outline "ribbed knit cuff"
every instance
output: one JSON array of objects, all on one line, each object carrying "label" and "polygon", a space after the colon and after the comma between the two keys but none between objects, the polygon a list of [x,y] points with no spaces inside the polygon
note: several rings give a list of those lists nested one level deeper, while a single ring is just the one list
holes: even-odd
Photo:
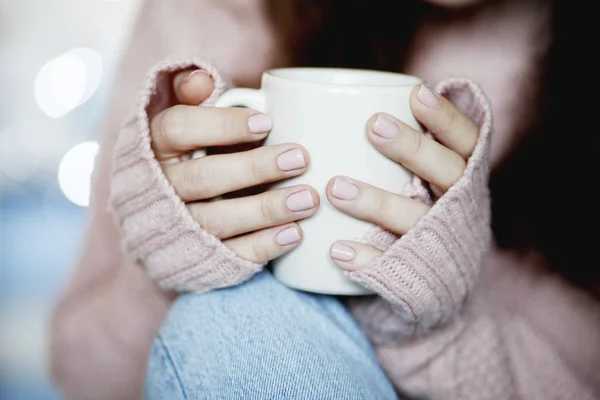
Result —
[{"label": "ribbed knit cuff", "polygon": [[215,236],[203,230],[189,212],[164,175],[151,147],[150,120],[159,112],[175,104],[172,88],[172,78],[176,72],[191,68],[200,68],[208,72],[214,79],[216,89],[202,105],[210,105],[226,88],[227,82],[212,64],[200,58],[190,58],[185,60],[162,62],[149,71],[135,115],[124,125],[115,148],[111,187],[110,205],[123,234],[124,251],[145,268],[148,274],[162,288],[182,292],[186,291],[203,292],[216,288],[238,284],[248,279],[263,267],[242,258],[226,246]]},{"label": "ribbed knit cuff", "polygon": [[[348,274],[351,279],[369,288],[391,303],[393,309],[404,325],[401,330],[406,334],[415,334],[428,331],[452,318],[462,306],[478,277],[483,258],[488,250],[491,240],[489,191],[488,187],[490,134],[492,126],[491,108],[481,89],[471,80],[457,78],[442,81],[436,89],[476,123],[479,128],[478,142],[462,176],[451,188],[434,203],[430,211],[411,229],[402,238],[380,228],[372,230],[363,241],[384,251],[382,255],[369,264]],[[418,179],[412,190],[423,197],[426,186]]]}]

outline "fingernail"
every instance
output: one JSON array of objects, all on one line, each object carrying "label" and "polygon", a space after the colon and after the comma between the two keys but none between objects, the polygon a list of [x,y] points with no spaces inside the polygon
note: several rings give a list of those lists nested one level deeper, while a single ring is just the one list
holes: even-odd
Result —
[{"label": "fingernail", "polygon": [[437,106],[439,103],[439,96],[433,91],[424,84],[421,84],[419,89],[417,95],[418,100],[425,105],[432,108]]},{"label": "fingernail", "polygon": [[251,132],[255,134],[260,134],[268,132],[272,130],[272,120],[270,116],[266,114],[256,114],[249,117],[248,121],[248,125]]},{"label": "fingernail", "polygon": [[283,171],[291,171],[304,168],[306,164],[303,153],[300,149],[292,149],[294,150],[289,150],[279,155],[277,159],[277,164],[279,168]]},{"label": "fingernail", "polygon": [[288,209],[295,212],[308,210],[314,208],[315,204],[310,190],[304,190],[292,194],[287,198],[286,203]]},{"label": "fingernail", "polygon": [[340,178],[336,178],[333,185],[332,190],[332,195],[337,198],[343,200],[352,200],[356,198],[358,194],[358,187],[355,185]]},{"label": "fingernail", "polygon": [[291,227],[284,230],[280,232],[276,235],[276,241],[279,245],[284,246],[299,242],[301,238],[299,231],[295,227]]},{"label": "fingernail", "polygon": [[194,78],[199,76],[202,75],[209,76],[210,78],[210,74],[204,70],[200,69],[198,69],[193,71],[186,77],[186,78],[183,83],[186,83]]},{"label": "fingernail", "polygon": [[332,258],[341,261],[350,261],[354,259],[355,255],[355,251],[352,247],[339,243],[334,243],[330,250],[330,254]]},{"label": "fingernail", "polygon": [[384,138],[391,139],[395,137],[398,133],[399,129],[397,124],[388,116],[384,114],[378,114],[373,127],[373,132],[379,136]]}]

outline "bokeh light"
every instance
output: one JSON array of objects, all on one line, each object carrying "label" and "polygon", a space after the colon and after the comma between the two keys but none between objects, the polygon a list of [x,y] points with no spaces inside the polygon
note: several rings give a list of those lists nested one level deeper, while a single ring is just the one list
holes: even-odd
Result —
[{"label": "bokeh light", "polygon": [[83,96],[87,79],[85,65],[82,60],[75,56],[67,54],[64,54],[47,62],[41,69],[36,77],[35,86],[35,97],[38,104],[42,111],[47,115],[54,118],[61,117],[76,108]]},{"label": "bokeh light", "polygon": [[34,91],[36,101],[41,110],[47,115],[53,118],[61,117],[87,101],[97,90],[102,76],[102,60],[98,52],[85,48],[74,48],[49,61],[41,68],[36,77]]},{"label": "bokeh light", "polygon": [[0,1],[0,59],[6,60],[0,64],[0,214],[0,399],[57,400],[64,398],[49,375],[50,331],[51,312],[72,274],[81,253],[90,221],[86,207],[90,201],[90,180],[99,145],[90,141],[100,140],[100,128],[112,103],[110,96],[120,63],[136,20],[141,0],[110,0]]},{"label": "bokeh light", "polygon": [[70,149],[63,157],[58,170],[58,179],[61,190],[66,197],[73,203],[80,206],[85,207],[89,205],[91,183],[91,179],[95,162],[95,158],[98,152],[99,146],[97,142],[82,142]]}]

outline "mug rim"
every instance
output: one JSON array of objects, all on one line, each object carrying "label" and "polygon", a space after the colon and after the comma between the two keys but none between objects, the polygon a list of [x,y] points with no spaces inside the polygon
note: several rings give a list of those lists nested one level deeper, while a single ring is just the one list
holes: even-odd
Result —
[{"label": "mug rim", "polygon": [[[270,69],[264,72],[265,76],[274,80],[291,83],[298,83],[322,86],[347,87],[370,87],[374,88],[389,87],[413,87],[419,84],[424,83],[424,79],[412,75],[396,72],[358,68],[326,67],[282,67]],[[291,72],[295,71],[304,72],[320,72],[324,71],[331,72],[356,73],[366,73],[379,76],[386,75],[391,77],[408,79],[406,83],[384,83],[380,84],[358,83],[325,82],[316,80],[306,79],[295,79],[278,75],[279,72]]]}]

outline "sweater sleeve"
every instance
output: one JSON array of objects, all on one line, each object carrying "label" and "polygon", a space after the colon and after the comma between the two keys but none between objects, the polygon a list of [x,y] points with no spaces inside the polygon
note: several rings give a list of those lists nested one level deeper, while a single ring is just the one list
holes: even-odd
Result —
[{"label": "sweater sleeve", "polygon": [[98,123],[96,135],[100,145],[92,178],[90,206],[87,218],[88,228],[70,275],[54,301],[48,326],[48,373],[60,394],[60,398],[78,400],[130,400],[141,399],[147,358],[155,336],[172,300],[149,279],[140,268],[121,252],[121,234],[108,207],[111,170],[114,150],[122,123],[138,99],[141,79],[149,69],[168,53],[169,42],[161,39],[161,31],[150,17],[152,11],[151,7],[141,7],[115,72],[109,100]]},{"label": "sweater sleeve", "polygon": [[180,61],[167,61],[159,64],[149,71],[136,114],[125,123],[115,148],[111,185],[110,204],[123,237],[124,252],[145,269],[146,273],[162,288],[179,292],[193,291],[199,293],[244,282],[261,269],[262,265],[243,259],[225,245],[215,236],[204,230],[192,216],[164,175],[151,147],[150,122],[153,116],[174,104],[171,83],[174,72],[189,68],[201,68],[208,72],[215,80],[215,90],[202,105],[210,105],[227,87],[226,81],[215,67],[205,60],[192,58]]},{"label": "sweater sleeve", "polygon": [[[396,387],[414,398],[425,398],[433,400],[486,400],[537,399],[586,400],[597,399],[600,391],[598,332],[600,328],[600,309],[597,301],[547,273],[530,274],[521,268],[514,268],[509,279],[483,278],[485,284],[477,286],[459,316],[450,323],[423,335],[384,341],[381,337],[371,339],[380,364]],[[394,324],[393,311],[389,310],[390,304],[380,300],[355,305],[353,313],[363,315],[369,312],[370,318],[390,327]],[[503,271],[511,266],[501,266]]]},{"label": "sweater sleeve", "polygon": [[[174,296],[158,287],[152,277],[166,288],[201,291],[224,283],[223,276],[229,277],[232,284],[250,275],[261,267],[239,258],[212,237],[202,232],[167,182],[152,154],[148,132],[148,121],[152,115],[173,104],[170,76],[181,69],[195,66],[209,71],[214,76],[216,89],[209,99],[208,104],[225,89],[226,82],[210,63],[196,58],[156,63],[164,49],[156,48],[148,55],[139,41],[150,47],[156,33],[151,25],[143,25],[141,30],[137,30],[125,58],[106,121],[102,128],[100,149],[93,178],[90,225],[82,252],[72,275],[52,311],[49,373],[65,399],[141,399],[147,358],[155,336]],[[194,279],[212,262],[223,268],[214,275],[208,270],[201,279]],[[150,70],[140,101],[139,90],[140,76]],[[141,105],[135,117],[126,117],[137,98]],[[176,286],[169,278],[182,271],[178,277],[188,279]],[[212,248],[223,250],[212,255]]]},{"label": "sweater sleeve", "polygon": [[[443,81],[435,89],[445,96],[479,126],[479,137],[473,153],[468,161],[463,176],[444,194],[433,205],[431,209],[414,227],[400,238],[378,227],[368,234],[364,241],[384,251],[382,255],[370,263],[355,271],[349,273],[350,278],[372,290],[390,303],[402,322],[394,328],[405,336],[423,333],[448,321],[456,315],[464,303],[478,278],[480,266],[489,246],[491,236],[490,221],[490,202],[487,184],[489,165],[489,147],[492,124],[490,105],[479,87],[469,79],[456,78]],[[418,179],[409,194],[423,198],[425,184]],[[374,327],[382,334],[382,327]]]},{"label": "sweater sleeve", "polygon": [[[598,335],[600,328],[600,310],[597,302],[541,268],[533,268],[538,262],[490,261],[499,257],[487,257],[491,237],[490,220],[490,202],[487,185],[491,118],[489,105],[476,85],[466,79],[452,79],[441,83],[436,87],[479,126],[478,142],[463,175],[445,194],[435,201],[430,211],[409,232],[399,238],[381,229],[374,230],[364,240],[383,250],[383,254],[368,265],[350,274],[351,278],[374,290],[379,296],[352,299],[350,309],[373,345],[381,366],[398,389],[415,398],[454,400],[567,399],[596,399],[600,393],[600,373]],[[417,181],[410,194],[424,199],[424,182]]]}]

